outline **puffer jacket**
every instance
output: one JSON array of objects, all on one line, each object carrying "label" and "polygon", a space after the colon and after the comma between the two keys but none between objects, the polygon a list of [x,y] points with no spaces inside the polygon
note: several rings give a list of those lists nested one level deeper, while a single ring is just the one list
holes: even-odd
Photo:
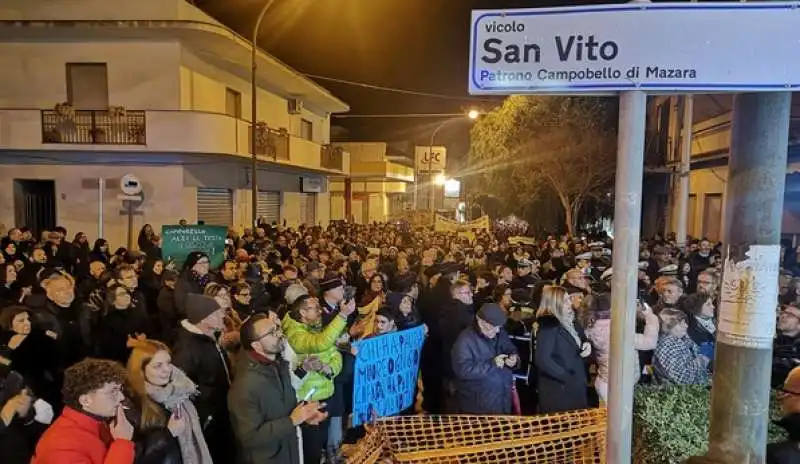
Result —
[{"label": "puffer jacket", "polygon": [[316,355],[323,364],[329,365],[332,371],[332,375],[328,376],[321,372],[299,372],[301,380],[297,393],[297,399],[305,399],[306,394],[314,387],[315,391],[310,400],[323,401],[333,396],[335,390],[333,379],[342,371],[342,356],[339,352],[335,342],[345,328],[347,322],[342,317],[336,317],[326,326],[311,326],[300,322],[294,319],[287,313],[282,322],[283,330],[287,340],[292,349],[296,354],[295,372],[298,373],[298,369],[306,358]]}]

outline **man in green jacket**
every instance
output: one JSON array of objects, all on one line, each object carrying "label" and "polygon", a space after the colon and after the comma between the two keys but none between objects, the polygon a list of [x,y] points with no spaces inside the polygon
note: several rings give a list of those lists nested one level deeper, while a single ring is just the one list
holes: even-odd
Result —
[{"label": "man in green jacket", "polygon": [[279,318],[274,312],[255,314],[245,321],[240,330],[241,342],[243,349],[237,364],[237,374],[228,394],[228,402],[239,453],[239,463],[244,464],[301,464],[298,434],[298,427],[302,424],[317,425],[328,417],[321,408],[325,406],[316,401],[298,403],[295,391],[291,383],[288,363],[280,358],[285,342]]}]

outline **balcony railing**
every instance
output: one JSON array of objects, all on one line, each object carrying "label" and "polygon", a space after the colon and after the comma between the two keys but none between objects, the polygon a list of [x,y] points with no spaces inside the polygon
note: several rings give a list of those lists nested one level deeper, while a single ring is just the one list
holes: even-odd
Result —
[{"label": "balcony railing", "polygon": [[[261,122],[256,124],[256,154],[269,156],[279,160],[289,160],[289,134],[287,130],[283,129],[274,129],[267,126],[266,123]],[[248,127],[248,135],[252,129]]]},{"label": "balcony railing", "polygon": [[42,143],[132,145],[146,145],[146,132],[145,111],[118,110],[114,111],[104,110],[60,110],[41,110],[42,126]]},{"label": "balcony railing", "polygon": [[344,150],[340,147],[336,147],[329,145],[324,145],[320,148],[321,160],[321,165],[323,168],[343,171],[343,166]]}]

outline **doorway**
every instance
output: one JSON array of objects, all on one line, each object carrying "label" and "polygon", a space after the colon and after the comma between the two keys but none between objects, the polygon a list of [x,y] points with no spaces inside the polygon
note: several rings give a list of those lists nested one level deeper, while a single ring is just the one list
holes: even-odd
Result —
[{"label": "doorway", "polygon": [[51,230],[56,227],[56,203],[55,180],[30,180],[14,179],[15,227],[28,227],[37,239],[44,230]]}]

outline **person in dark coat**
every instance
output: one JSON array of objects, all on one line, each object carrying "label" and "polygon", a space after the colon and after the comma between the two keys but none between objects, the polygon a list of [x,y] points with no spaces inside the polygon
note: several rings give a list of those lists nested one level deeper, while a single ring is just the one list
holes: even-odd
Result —
[{"label": "person in dark coat", "polygon": [[127,362],[130,351],[127,345],[128,337],[134,337],[148,334],[150,330],[149,320],[144,312],[137,309],[133,304],[131,293],[125,286],[116,283],[111,285],[106,293],[105,307],[94,333],[94,356],[117,361],[123,364]]},{"label": "person in dark coat", "polygon": [[188,254],[179,279],[176,285],[174,294],[176,307],[179,313],[183,318],[186,314],[187,306],[187,295],[192,294],[202,295],[206,284],[210,281],[210,273],[209,275],[210,261],[208,255],[202,252],[195,251]]},{"label": "person in dark coat", "polygon": [[473,293],[468,281],[459,280],[452,285],[451,292],[451,300],[442,308],[438,325],[438,332],[440,336],[442,349],[440,361],[439,372],[443,377],[446,391],[446,408],[451,411],[456,407],[453,403],[455,399],[454,395],[455,391],[454,376],[452,369],[453,364],[451,354],[456,341],[462,332],[473,324],[475,312],[473,302]]},{"label": "person in dark coat", "polygon": [[288,363],[279,357],[285,346],[285,340],[278,317],[274,312],[255,314],[243,324],[240,330],[240,338],[244,349],[237,362],[237,376],[231,387],[228,396],[232,424],[235,432],[241,464],[300,464],[300,450],[297,427],[303,423],[318,424],[326,419],[327,414],[320,410],[320,404],[315,401],[298,403],[291,381]]},{"label": "person in dark coat", "polygon": [[162,286],[156,302],[159,316],[159,325],[161,330],[160,340],[164,341],[167,345],[172,346],[175,340],[178,331],[181,318],[178,314],[175,303],[174,290],[179,276],[175,271],[169,270],[165,270],[162,275]]},{"label": "person in dark coat", "polygon": [[227,355],[217,341],[218,335],[224,328],[224,311],[214,298],[190,293],[186,297],[186,319],[181,322],[173,349],[174,353],[173,364],[187,374],[190,379],[198,385],[199,395],[194,401],[197,409],[204,435],[214,462],[235,462],[234,455],[235,451],[227,404],[227,396],[231,378]]},{"label": "person in dark coat", "polygon": [[574,325],[574,315],[567,292],[561,286],[548,286],[543,289],[542,300],[537,313],[538,330],[535,335],[535,355],[534,360],[537,371],[538,399],[538,410],[541,414],[557,412],[564,412],[588,407],[587,388],[587,376],[583,358],[588,357],[591,352],[591,345],[581,340]]},{"label": "person in dark coat", "polygon": [[496,303],[487,303],[482,306],[473,324],[461,333],[452,349],[452,367],[455,378],[455,401],[457,413],[466,414],[507,415],[512,413],[512,387],[514,380],[512,370],[519,362],[517,351],[503,327],[507,320],[506,312]]},{"label": "person in dark coat", "polygon": [[776,424],[785,429],[788,434],[788,440],[781,442],[769,444],[766,451],[766,464],[792,464],[800,462],[800,368],[795,368],[789,374],[778,395],[783,416]]}]

